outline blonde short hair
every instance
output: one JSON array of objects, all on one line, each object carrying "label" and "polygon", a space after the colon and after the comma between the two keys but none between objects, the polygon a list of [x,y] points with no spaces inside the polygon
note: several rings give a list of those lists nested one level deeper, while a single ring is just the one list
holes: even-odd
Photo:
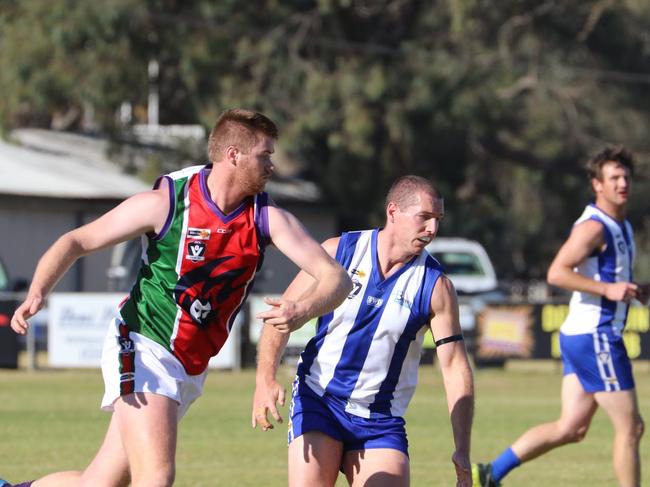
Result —
[{"label": "blonde short hair", "polygon": [[257,142],[259,134],[263,134],[274,139],[278,139],[278,129],[274,122],[264,115],[260,113],[249,110],[236,108],[228,110],[222,113],[213,128],[210,134],[208,144],[208,154],[210,161],[214,163],[221,159],[223,151],[230,145],[236,146],[244,153],[248,153]]},{"label": "blonde short hair", "polygon": [[413,175],[407,175],[399,178],[394,182],[388,192],[386,199],[386,208],[390,202],[395,203],[401,211],[412,205],[417,203],[418,192],[423,192],[429,194],[435,199],[440,199],[439,193],[431,181],[422,177]]}]

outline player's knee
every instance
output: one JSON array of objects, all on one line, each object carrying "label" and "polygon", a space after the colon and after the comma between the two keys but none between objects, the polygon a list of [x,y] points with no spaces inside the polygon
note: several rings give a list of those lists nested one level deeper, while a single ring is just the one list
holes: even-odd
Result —
[{"label": "player's knee", "polygon": [[632,426],[628,434],[628,440],[630,444],[638,444],[640,441],[645,429],[643,420],[639,417]]},{"label": "player's knee", "polygon": [[640,416],[637,421],[635,430],[636,436],[637,441],[639,441],[643,435],[645,431],[645,427],[643,419]]},{"label": "player's knee", "polygon": [[621,429],[616,433],[622,436],[629,444],[634,445],[638,445],[644,433],[645,428],[644,423],[641,417],[638,417],[634,422]]},{"label": "player's knee", "polygon": [[588,430],[588,426],[585,426],[578,428],[575,433],[575,442],[581,442],[586,437]]},{"label": "player's knee", "polygon": [[175,469],[173,465],[161,470],[157,472],[155,482],[150,483],[152,487],[170,487],[173,485],[175,478]]},{"label": "player's knee", "polygon": [[136,475],[132,475],[132,487],[170,487],[173,485],[175,478],[175,469],[174,465],[168,465],[153,469],[153,468],[143,471]]},{"label": "player's knee", "polygon": [[577,426],[571,425],[560,425],[560,435],[562,443],[577,443],[581,441],[585,438],[588,431],[589,427],[588,425]]}]

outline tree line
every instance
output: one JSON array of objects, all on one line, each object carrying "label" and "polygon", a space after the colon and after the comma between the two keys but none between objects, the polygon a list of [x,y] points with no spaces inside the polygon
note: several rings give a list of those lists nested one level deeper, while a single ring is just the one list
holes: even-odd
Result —
[{"label": "tree line", "polygon": [[636,227],[639,246],[637,278],[650,278],[650,226],[647,176],[650,162],[650,4],[641,0],[586,0],[581,2],[514,0],[276,0],[253,2],[198,0],[113,0],[93,3],[68,0],[1,0],[0,13],[0,128],[5,134],[14,127],[31,126],[99,132],[118,139],[123,130],[116,115],[125,101],[133,107],[133,121],[146,122],[149,61],[159,62],[160,123],[200,124],[209,129],[222,109],[238,105],[263,111],[281,126],[280,148],[297,166],[297,175],[317,182],[341,219],[342,230],[382,224],[384,194],[391,181],[400,174],[415,173],[435,180],[446,200],[447,211],[439,235],[471,237],[484,243],[504,278],[540,278],[584,205],[590,200],[590,190],[582,166],[587,157],[608,144],[623,143],[637,154],[637,180],[631,199],[630,218]]}]

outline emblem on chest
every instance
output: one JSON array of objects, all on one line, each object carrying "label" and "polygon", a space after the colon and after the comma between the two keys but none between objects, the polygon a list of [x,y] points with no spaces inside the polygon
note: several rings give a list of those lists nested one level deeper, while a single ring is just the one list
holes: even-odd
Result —
[{"label": "emblem on chest", "polygon": [[205,253],[206,245],[204,242],[196,241],[192,241],[187,244],[187,253],[185,257],[193,262],[204,261],[205,259]]},{"label": "emblem on chest", "polygon": [[363,278],[366,275],[364,271],[356,268],[352,268],[350,272],[351,280],[352,280],[353,288],[349,295],[348,294],[347,299],[354,299],[360,292],[363,286],[359,278]]}]

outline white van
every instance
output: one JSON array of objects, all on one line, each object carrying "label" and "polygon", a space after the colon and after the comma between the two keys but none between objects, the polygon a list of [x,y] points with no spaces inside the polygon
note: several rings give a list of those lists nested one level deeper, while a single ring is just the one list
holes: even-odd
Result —
[{"label": "white van", "polygon": [[498,289],[498,283],[494,267],[485,249],[479,242],[461,238],[436,237],[427,245],[426,250],[442,264],[446,274],[453,283],[459,297],[459,317],[461,328],[465,331],[475,330],[476,322],[476,316],[485,306],[487,302],[503,300],[505,295]]},{"label": "white van", "polygon": [[460,238],[449,238],[441,237],[433,239],[427,246],[426,250],[441,263],[445,270],[446,275],[451,279],[459,295],[473,295],[481,293],[488,293],[497,289],[498,285],[496,274],[490,258],[482,245],[476,241]]}]

